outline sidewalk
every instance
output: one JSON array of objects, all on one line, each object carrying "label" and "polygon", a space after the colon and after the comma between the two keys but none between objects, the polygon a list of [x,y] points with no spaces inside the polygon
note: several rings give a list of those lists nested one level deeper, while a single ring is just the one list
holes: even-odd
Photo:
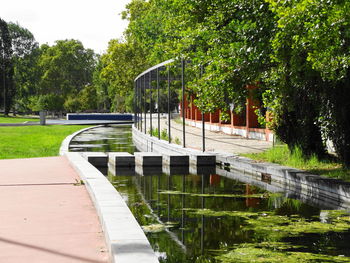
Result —
[{"label": "sidewalk", "polygon": [[[249,139],[239,136],[226,134],[221,132],[212,132],[205,129],[205,137],[206,151],[215,152],[226,154],[235,154],[254,153],[258,153],[266,150],[272,147],[272,142],[263,141],[259,140]],[[186,147],[195,149],[202,150],[202,129],[186,125],[185,128],[186,133],[185,137],[186,143]],[[174,142],[177,137],[182,144],[182,139],[183,135],[182,130],[182,124],[178,123],[171,119],[171,136]],[[168,129],[168,123],[167,119],[162,118],[164,119],[160,119],[161,125],[160,130]],[[152,128],[155,129],[158,127],[158,119],[152,119]],[[147,127],[147,133],[150,129],[150,122],[148,118],[146,123]],[[144,129],[144,122],[143,127]]]},{"label": "sidewalk", "polygon": [[104,238],[95,209],[84,185],[79,185],[80,179],[65,157],[50,157],[48,158],[16,159],[10,160],[0,160],[0,198],[1,202],[0,211],[0,262],[46,262],[58,262],[62,263],[69,262],[108,262],[108,255]]}]

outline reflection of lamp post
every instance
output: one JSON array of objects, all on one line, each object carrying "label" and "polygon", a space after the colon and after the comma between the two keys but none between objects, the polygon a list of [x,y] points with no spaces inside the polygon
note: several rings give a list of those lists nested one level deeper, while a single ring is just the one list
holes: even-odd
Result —
[{"label": "reflection of lamp post", "polygon": [[[185,194],[182,194],[181,198],[182,200],[182,218],[181,222],[182,228],[182,242],[185,246],[185,232],[184,234],[185,228],[185,211],[184,209],[186,205],[185,204]],[[185,175],[183,175],[182,178],[182,192],[185,193]]]},{"label": "reflection of lamp post", "polygon": [[150,182],[149,193],[149,198],[150,202],[149,202],[152,207],[152,202],[153,198],[152,200],[153,194],[153,177],[151,174],[150,178]]},{"label": "reflection of lamp post", "polygon": [[[167,220],[169,223],[170,219],[170,194],[168,194],[168,199],[167,201],[168,205],[168,209],[167,213],[168,212],[167,214],[168,220]],[[168,191],[170,191],[171,187],[170,188],[171,183],[170,180],[171,176],[169,174],[168,179]]]},{"label": "reflection of lamp post", "polygon": [[161,179],[160,175],[161,177],[160,173],[157,177],[157,215],[160,216],[160,191],[161,186],[160,185],[160,179]]},{"label": "reflection of lamp post", "polygon": [[[203,214],[201,217],[201,252],[202,256],[204,252],[204,229],[205,219]],[[205,175],[202,175],[202,187],[201,191],[202,195],[204,195],[205,192],[204,187],[204,179]],[[205,207],[205,197],[203,196],[201,198],[201,209],[204,209]]]}]

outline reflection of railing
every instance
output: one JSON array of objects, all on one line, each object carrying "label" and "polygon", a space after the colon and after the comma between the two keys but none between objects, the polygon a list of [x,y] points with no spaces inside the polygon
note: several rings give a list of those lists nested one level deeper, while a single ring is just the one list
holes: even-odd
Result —
[{"label": "reflection of railing", "polygon": [[[134,101],[135,127],[142,132],[147,133],[147,104],[149,101],[149,120],[150,134],[152,137],[153,126],[152,128],[153,101],[152,97],[153,89],[156,89],[157,95],[157,101],[156,101],[158,117],[158,139],[160,139],[160,81],[164,79],[167,83],[167,105],[168,125],[167,130],[169,143],[171,143],[171,103],[171,85],[173,80],[181,80],[181,93],[182,97],[181,102],[182,128],[182,146],[186,148],[186,143],[185,118],[186,120],[185,107],[185,65],[186,63],[182,58],[181,63],[181,78],[176,78],[175,76],[171,76],[171,67],[178,67],[178,65],[174,65],[175,60],[171,59],[163,62],[148,69],[136,77],[134,81]],[[204,118],[202,118],[202,150],[205,151],[205,125]],[[160,75],[160,71],[164,71],[167,70],[167,77],[161,79]],[[152,82],[156,82],[155,88],[152,86]],[[149,94],[147,94],[147,90],[149,90]]]},{"label": "reflection of railing", "polygon": [[[321,209],[340,209],[344,209],[348,210],[350,207],[349,201],[344,199],[339,192],[336,192],[338,186],[334,185],[332,193],[320,190],[316,182],[313,182],[311,178],[307,191],[302,189],[301,185],[292,185],[285,182],[280,182],[273,180],[269,182],[265,182],[262,177],[256,174],[243,173],[237,170],[229,170],[221,169],[217,168],[216,171],[218,175],[243,182],[247,184],[256,186],[267,191],[275,193],[281,193],[281,197],[284,198],[284,197],[291,198],[299,200],[304,203],[317,207]],[[328,184],[331,188],[330,184]]]},{"label": "reflection of railing", "polygon": [[[149,209],[150,213],[157,222],[163,225],[165,225],[166,222],[163,222],[159,216],[160,215],[159,206],[158,204],[156,212],[150,204],[148,200],[152,200],[152,181],[153,177],[157,178],[157,188],[156,192],[158,193],[157,200],[157,202],[159,202],[160,184],[160,178],[161,174],[157,175],[149,175],[145,176],[143,173],[142,175],[138,174],[138,175],[134,180],[135,185],[140,196],[143,202],[147,207]],[[186,247],[182,241],[181,242],[177,236],[177,235],[167,228],[163,229],[168,233],[171,239],[186,253]],[[151,198],[146,199],[146,185],[145,180],[141,180],[146,178],[150,178],[151,179],[150,186],[150,190]],[[170,194],[168,194],[167,213],[168,211],[167,222],[172,222],[171,221],[170,216]],[[171,176],[168,176],[168,189],[170,192],[170,184]]]}]

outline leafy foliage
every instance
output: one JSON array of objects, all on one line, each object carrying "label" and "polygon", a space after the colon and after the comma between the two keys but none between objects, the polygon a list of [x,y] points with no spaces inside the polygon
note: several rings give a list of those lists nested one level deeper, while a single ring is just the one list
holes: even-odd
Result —
[{"label": "leafy foliage", "polygon": [[[263,105],[259,120],[265,122],[264,114],[267,110],[273,116],[267,124],[291,150],[300,148],[304,157],[325,157],[325,141],[332,140],[338,156],[345,165],[350,165],[350,64],[350,2],[343,0],[258,0],[254,1],[234,0],[131,0],[121,16],[130,22],[122,39],[110,41],[107,52],[98,58],[77,40],[60,40],[53,46],[44,45],[38,48],[31,33],[18,25],[1,21],[1,71],[7,73],[0,76],[7,84],[5,89],[2,80],[1,85],[8,111],[12,103],[10,98],[15,98],[18,107],[36,109],[40,103],[47,107],[48,97],[55,96],[63,101],[58,105],[49,105],[56,110],[81,111],[95,109],[124,112],[133,110],[133,93],[135,77],[151,66],[171,58],[175,59],[174,65],[178,65],[181,59],[186,60],[186,93],[195,96],[194,104],[203,112],[213,112],[219,108],[224,112],[220,118],[228,120],[226,112],[230,109],[237,113],[243,113],[248,93]],[[171,95],[173,104],[178,103],[178,83],[174,82]],[[252,92],[246,87],[260,87]],[[159,105],[159,109],[165,110],[168,105]],[[167,96],[163,89],[161,97]],[[175,77],[180,74],[174,70]]]},{"label": "leafy foliage", "polygon": [[111,104],[111,109],[118,112],[133,111],[132,105],[133,99],[134,78],[142,69],[147,67],[144,59],[145,55],[142,50],[135,45],[133,45],[116,40],[111,40],[106,54],[102,55],[100,60],[101,66],[99,69],[97,78],[100,82],[105,84],[108,98]]},{"label": "leafy foliage", "polygon": [[[1,58],[1,85],[3,92],[1,92],[3,97],[1,101],[5,103],[5,113],[7,114],[12,108],[15,113],[18,110],[23,112],[45,110],[55,111],[74,110],[78,111],[90,109],[95,109],[97,106],[94,100],[96,96],[95,88],[91,86],[93,73],[95,69],[96,59],[94,52],[89,49],[85,49],[80,41],[74,40],[58,40],[54,46],[43,45],[39,48],[38,44],[35,40],[33,34],[28,30],[17,24],[11,22],[7,23],[1,19],[1,50],[3,55]],[[79,102],[72,108],[72,98]],[[66,109],[64,105],[69,105]]]},{"label": "leafy foliage", "polygon": [[[350,125],[348,117],[350,113],[349,69],[350,33],[349,29],[350,15],[350,5],[348,1],[310,0],[289,1],[269,0],[248,1],[238,0],[212,0],[208,1],[194,0],[187,1],[183,0],[132,0],[122,15],[130,22],[125,34],[125,45],[130,45],[144,54],[144,61],[152,65],[170,58],[183,58],[191,62],[186,65],[187,93],[197,96],[194,102],[199,109],[205,112],[213,112],[220,107],[224,112],[230,108],[239,113],[244,106],[247,93],[247,85],[259,86],[256,98],[273,116],[268,126],[274,129],[279,138],[288,144],[291,151],[297,147],[301,149],[304,156],[316,155],[322,158],[325,154],[325,142],[328,138],[333,141],[338,155],[345,165],[350,163]],[[266,122],[262,114],[259,119]]]},{"label": "leafy foliage", "polygon": [[277,29],[271,44],[273,49],[271,59],[275,62],[275,66],[271,68],[269,76],[266,80],[277,99],[274,109],[275,119],[275,128],[278,135],[292,148],[299,145],[304,153],[308,155],[315,153],[321,156],[324,152],[324,142],[327,138],[333,140],[338,155],[346,165],[350,165],[350,147],[349,140],[350,124],[348,118],[350,112],[349,67],[350,51],[349,47],[350,33],[348,25],[350,21],[349,13],[350,4],[346,1],[317,1],[313,0],[291,1],[279,1],[269,0],[270,8],[276,15]]},{"label": "leafy foliage", "polygon": [[11,43],[11,37],[7,23],[4,20],[0,19],[0,51],[1,55],[0,60],[1,68],[0,85],[2,92],[1,92],[4,111],[5,115],[8,115],[14,94],[13,77],[13,69],[14,71],[12,59],[13,51]]}]

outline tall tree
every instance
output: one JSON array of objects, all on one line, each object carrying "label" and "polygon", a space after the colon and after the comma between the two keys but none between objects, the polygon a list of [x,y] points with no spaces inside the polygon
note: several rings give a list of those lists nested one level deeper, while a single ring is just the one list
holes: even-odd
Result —
[{"label": "tall tree", "polygon": [[[196,104],[202,111],[209,112],[218,108],[226,109],[232,101],[238,111],[243,108],[247,94],[246,85],[254,85],[260,87],[255,94],[274,115],[272,126],[277,134],[292,150],[298,145],[306,156],[314,154],[321,156],[325,154],[325,139],[331,139],[334,143],[338,155],[345,164],[350,164],[350,81],[350,2],[343,0],[300,0],[296,1],[262,0],[253,1],[235,0],[132,0],[123,15],[130,22],[125,34],[126,44],[141,51],[146,65],[153,65],[169,58],[184,58],[191,61],[187,73],[187,92],[197,94]],[[200,76],[199,70],[203,65],[205,69]],[[114,61],[118,61],[119,57],[117,52]],[[128,65],[128,60],[124,60],[124,65]],[[114,69],[110,68],[110,77]]]},{"label": "tall tree", "polygon": [[9,22],[8,26],[11,38],[13,52],[12,57],[12,62],[14,66],[14,85],[11,97],[15,99],[15,107],[23,111],[27,110],[28,99],[30,95],[34,95],[36,90],[39,79],[39,74],[37,66],[37,62],[39,57],[39,53],[38,44],[35,39],[32,33],[28,30],[24,28],[17,24]]},{"label": "tall tree", "polygon": [[278,101],[275,105],[277,132],[290,146],[299,145],[307,155],[313,153],[320,154],[324,153],[323,142],[328,138],[334,142],[337,154],[345,164],[350,165],[350,78],[350,30],[348,26],[350,22],[350,1],[303,0],[299,1],[281,1],[269,0],[271,9],[276,15],[276,21],[279,27],[272,42],[272,46],[274,51],[271,57],[276,62],[276,66],[272,68],[269,81],[276,97]]},{"label": "tall tree", "polygon": [[112,105],[111,110],[121,112],[132,111],[132,101],[134,84],[133,81],[135,77],[149,65],[145,59],[146,54],[145,54],[143,49],[136,44],[132,44],[116,40],[111,40],[106,54],[102,55],[101,60],[103,67],[100,72],[99,77],[100,80],[108,85],[108,95]]},{"label": "tall tree", "polygon": [[[69,96],[72,97],[77,96],[82,89],[92,83],[92,74],[94,70],[96,62],[94,52],[90,49],[85,49],[81,42],[76,40],[58,40],[54,46],[42,45],[40,49],[41,53],[38,63],[41,73],[41,77],[39,82],[38,93],[39,96],[54,96],[58,100],[65,101]],[[55,110],[63,110],[63,103],[59,105],[55,105]]]},{"label": "tall tree", "polygon": [[97,109],[101,111],[109,111],[109,110],[111,106],[111,101],[108,95],[108,85],[109,87],[108,81],[104,78],[101,77],[101,73],[102,69],[106,66],[102,63],[101,56],[99,56],[95,70],[93,74],[93,86],[94,86],[96,90],[97,100]]},{"label": "tall tree", "polygon": [[0,85],[2,89],[1,95],[2,99],[1,101],[4,109],[4,115],[8,115],[10,108],[12,100],[11,96],[13,89],[13,65],[11,60],[13,51],[12,50],[11,36],[10,35],[7,23],[4,20],[0,19],[0,51],[1,55],[0,60],[1,68]]}]

